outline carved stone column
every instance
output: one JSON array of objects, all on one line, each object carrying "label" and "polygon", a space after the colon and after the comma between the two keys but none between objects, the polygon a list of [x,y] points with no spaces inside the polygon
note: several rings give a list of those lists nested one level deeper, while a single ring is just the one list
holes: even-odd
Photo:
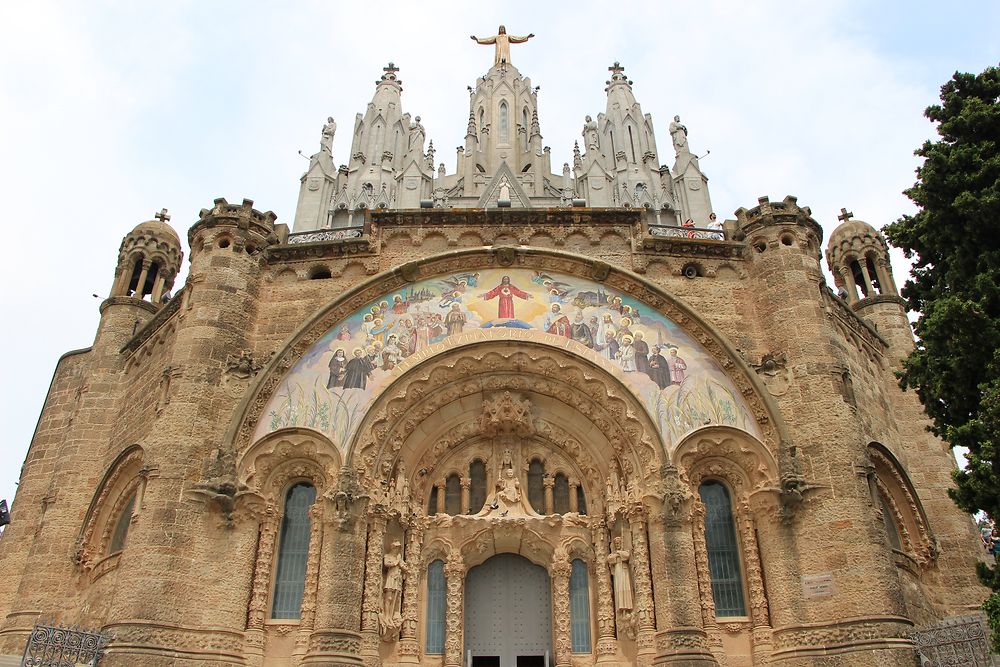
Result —
[{"label": "carved stone column", "polygon": [[437,490],[436,503],[436,514],[444,514],[446,510],[446,506],[445,503],[446,497],[445,493],[446,485],[444,481],[439,481],[435,486]]},{"label": "carved stone column", "polygon": [[565,550],[560,547],[555,551],[550,569],[550,574],[552,585],[552,597],[555,662],[555,667],[570,667],[572,654],[569,581],[572,569],[571,563]]},{"label": "carved stone column", "polygon": [[300,625],[296,638],[293,653],[293,661],[297,663],[306,655],[311,635],[314,628],[316,612],[319,572],[323,540],[323,516],[324,504],[316,501],[309,509],[310,523],[310,536],[308,550],[308,557],[305,576],[303,598],[301,605]]},{"label": "carved stone column", "polygon": [[569,509],[571,513],[578,513],[579,509],[578,502],[578,490],[580,483],[578,479],[572,478],[569,481]]},{"label": "carved stone column", "polygon": [[461,493],[461,514],[470,514],[470,492],[471,480],[467,477],[463,477],[460,479]]},{"label": "carved stone column", "polygon": [[444,572],[446,580],[446,601],[444,667],[462,667],[463,661],[463,643],[464,639],[463,624],[463,587],[466,568],[460,552],[453,551],[444,566]]},{"label": "carved stone column", "polygon": [[310,639],[309,652],[302,661],[302,665],[361,665],[360,609],[363,597],[365,550],[367,527],[364,518],[369,499],[358,486],[353,470],[341,469],[337,486],[324,494],[316,503],[323,503],[322,521],[324,525],[321,535],[322,548],[317,570],[317,602],[314,617],[314,630]]},{"label": "carved stone column", "polygon": [[630,508],[628,515],[632,541],[632,566],[635,585],[635,605],[638,661],[640,665],[651,665],[656,652],[655,641],[655,615],[647,538],[645,509],[640,503]]},{"label": "carved stone column", "polygon": [[543,480],[544,492],[544,514],[553,514],[553,500],[554,478],[550,476],[545,476]]},{"label": "carved stone column", "polygon": [[706,510],[704,505],[697,499],[693,503],[692,513],[691,530],[695,555],[696,573],[702,618],[702,623],[709,640],[713,654],[717,656],[724,656],[721,632],[716,619],[716,611],[711,583],[711,575],[707,553],[707,547],[705,539],[705,522]]},{"label": "carved stone column", "polygon": [[402,606],[403,621],[400,633],[400,641],[398,647],[401,663],[418,663],[420,650],[417,630],[419,611],[419,584],[422,572],[421,563],[421,557],[424,529],[417,518],[408,530],[408,538],[405,554],[406,567]]},{"label": "carved stone column", "polygon": [[608,539],[604,519],[593,519],[590,524],[596,559],[597,609],[597,624],[598,634],[596,646],[597,662],[614,662],[619,648],[615,633],[615,614],[610,575],[607,561],[608,553]]},{"label": "carved stone column", "polygon": [[277,507],[269,502],[264,512],[259,528],[257,555],[254,571],[248,608],[247,630],[245,634],[245,652],[249,665],[256,667],[262,664],[265,645],[264,623],[267,617],[267,610],[277,531],[280,523]]},{"label": "carved stone column", "polygon": [[755,662],[762,662],[772,653],[772,631],[768,601],[764,585],[758,547],[756,525],[751,509],[746,502],[740,504],[738,522],[743,548],[752,625],[753,654]]},{"label": "carved stone column", "polygon": [[383,591],[384,535],[387,521],[387,517],[380,506],[372,512],[369,524],[362,610],[362,654],[365,665],[380,665],[379,654],[380,634],[379,619],[382,605]]}]

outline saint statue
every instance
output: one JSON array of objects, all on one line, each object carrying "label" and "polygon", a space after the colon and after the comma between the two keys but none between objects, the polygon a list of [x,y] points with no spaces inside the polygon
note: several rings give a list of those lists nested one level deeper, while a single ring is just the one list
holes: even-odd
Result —
[{"label": "saint statue", "polygon": [[523,37],[506,34],[505,25],[500,25],[498,29],[498,34],[494,36],[485,38],[479,38],[474,35],[470,36],[472,40],[484,45],[495,44],[495,66],[510,63],[510,49],[508,45],[527,42],[530,38],[535,37],[533,33]]},{"label": "saint statue", "polygon": [[413,122],[412,121],[409,128],[408,145],[408,152],[422,156],[425,136],[425,131],[424,127],[421,123],[421,116],[416,116]]},{"label": "saint statue", "polygon": [[323,127],[321,135],[321,150],[332,154],[332,145],[336,129],[336,123],[332,117],[328,117],[327,123]]},{"label": "saint statue", "polygon": [[583,131],[583,136],[585,140],[585,147],[588,152],[593,151],[596,153],[598,149],[598,130],[596,120],[595,122],[589,114],[585,118],[585,123]]},{"label": "saint statue", "polygon": [[622,548],[621,537],[615,537],[613,541],[613,548],[607,559],[608,563],[612,568],[615,607],[616,611],[630,613],[633,607],[633,598],[631,578],[629,564],[630,552]]},{"label": "saint statue", "polygon": [[400,600],[403,587],[403,572],[406,565],[402,553],[402,544],[397,540],[392,542],[384,555],[383,565],[385,569],[383,607],[380,617],[380,624],[384,635],[398,629],[401,624]]},{"label": "saint statue", "polygon": [[673,120],[669,125],[668,130],[673,140],[673,144],[676,152],[680,153],[689,151],[687,144],[687,130],[685,126],[681,124],[679,115],[675,115]]}]

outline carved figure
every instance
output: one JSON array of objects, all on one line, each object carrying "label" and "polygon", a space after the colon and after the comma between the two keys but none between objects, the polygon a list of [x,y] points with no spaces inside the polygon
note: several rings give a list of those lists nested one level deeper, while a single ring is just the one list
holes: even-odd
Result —
[{"label": "carved figure", "polygon": [[613,542],[613,548],[608,557],[608,562],[612,569],[614,584],[615,609],[620,612],[630,613],[633,607],[633,593],[631,575],[629,566],[630,552],[622,548],[621,537],[614,537]]},{"label": "carved figure", "polygon": [[597,124],[589,114],[585,118],[585,123],[583,131],[583,135],[587,152],[593,151],[596,152],[599,146],[598,131]]},{"label": "carved figure", "polygon": [[327,122],[324,126],[321,133],[321,150],[332,154],[332,145],[336,129],[336,123],[332,117],[328,117]]},{"label": "carved figure", "polygon": [[495,44],[495,66],[510,63],[510,44],[514,44],[527,42],[530,38],[534,37],[533,32],[526,36],[507,35],[504,24],[498,27],[498,34],[494,36],[483,38],[479,38],[474,35],[470,36],[472,40],[483,45]]},{"label": "carved figure", "polygon": [[409,128],[408,149],[411,152],[417,152],[417,154],[422,155],[425,136],[425,132],[420,116],[416,116]]},{"label": "carved figure", "polygon": [[384,582],[383,608],[379,618],[383,636],[394,633],[400,626],[402,622],[400,607],[401,595],[403,588],[403,575],[406,564],[403,558],[401,543],[397,540],[392,542],[384,555],[383,564],[385,571]]},{"label": "carved figure", "polygon": [[522,290],[511,284],[510,276],[502,276],[501,283],[480,297],[484,300],[491,300],[498,297],[498,319],[514,319],[514,296],[524,300],[534,298],[531,294]]},{"label": "carved figure", "polygon": [[669,125],[669,132],[672,138],[675,151],[679,153],[684,152],[688,152],[687,141],[687,130],[685,126],[681,124],[679,115],[675,115],[673,120]]}]

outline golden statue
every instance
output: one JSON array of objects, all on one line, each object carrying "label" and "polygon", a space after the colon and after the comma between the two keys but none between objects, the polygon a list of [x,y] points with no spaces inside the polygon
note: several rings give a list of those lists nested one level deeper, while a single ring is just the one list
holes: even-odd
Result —
[{"label": "golden statue", "polygon": [[535,35],[532,33],[523,37],[506,34],[505,25],[500,25],[498,29],[498,34],[494,36],[486,38],[477,38],[474,34],[470,37],[479,44],[487,45],[491,44],[495,44],[495,66],[510,63],[510,44],[524,43]]}]

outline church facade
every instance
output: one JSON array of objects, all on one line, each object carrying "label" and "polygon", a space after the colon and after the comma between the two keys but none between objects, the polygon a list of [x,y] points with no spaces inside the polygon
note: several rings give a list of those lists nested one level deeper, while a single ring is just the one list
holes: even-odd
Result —
[{"label": "church facade", "polygon": [[542,140],[535,87],[510,62],[510,46],[526,38],[497,33],[494,65],[469,90],[469,127],[450,174],[416,118],[403,111],[399,70],[390,63],[350,132],[350,162],[334,166],[335,121],[329,119],[305,173],[291,230],[248,202],[215,201],[188,230],[189,276],[173,291],[185,249],[164,213],[125,236],[93,345],[60,358],[24,467],[8,530],[0,541],[0,654],[19,655],[34,624],[43,618],[104,630],[113,637],[102,664],[165,666],[403,665],[493,667],[621,665],[914,665],[913,630],[970,611],[986,597],[973,572],[980,550],[973,524],[946,496],[954,461],[946,444],[930,435],[917,396],[899,390],[894,374],[914,343],[881,233],[846,212],[825,247],[833,288],[821,273],[822,228],[794,197],[758,202],[717,223],[704,174],[679,117],[668,125],[670,148],[662,152],[621,65],[610,67],[605,112],[586,117],[573,160],[555,173]]}]

